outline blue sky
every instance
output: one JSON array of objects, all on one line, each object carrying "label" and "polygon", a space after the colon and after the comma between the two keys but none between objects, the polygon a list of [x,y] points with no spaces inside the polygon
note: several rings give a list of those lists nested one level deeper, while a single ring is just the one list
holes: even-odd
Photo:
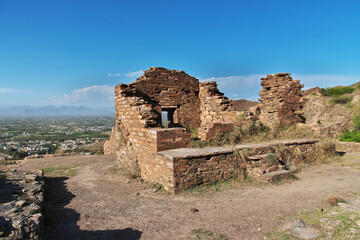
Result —
[{"label": "blue sky", "polygon": [[305,87],[345,85],[360,81],[360,24],[360,1],[302,0],[262,0],[214,1],[208,0],[158,1],[60,0],[0,0],[0,105],[19,105],[42,106],[51,104],[60,105],[83,105],[97,107],[113,105],[113,86],[134,81],[143,70],[156,66],[182,70],[202,80],[218,80],[219,88],[230,98],[257,100],[262,75],[280,72],[288,72],[305,84]]}]

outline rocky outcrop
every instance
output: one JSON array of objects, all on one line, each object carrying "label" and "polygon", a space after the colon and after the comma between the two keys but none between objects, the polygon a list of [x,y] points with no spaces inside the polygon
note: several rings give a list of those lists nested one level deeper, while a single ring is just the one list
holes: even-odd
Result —
[{"label": "rocky outcrop", "polygon": [[[303,110],[304,112],[303,116],[306,120],[306,124],[310,126],[313,130],[323,136],[332,137],[342,133],[345,128],[350,129],[350,126],[352,114],[352,110],[346,107],[342,104],[331,104],[331,97],[322,96],[320,88],[315,88],[305,91],[304,96],[305,102]],[[356,98],[353,99],[356,100]]]},{"label": "rocky outcrop", "polygon": [[0,239],[3,240],[32,239],[36,240],[43,239],[42,221],[43,196],[44,184],[42,171],[40,171],[38,175],[21,172],[14,170],[4,173],[0,173]]}]

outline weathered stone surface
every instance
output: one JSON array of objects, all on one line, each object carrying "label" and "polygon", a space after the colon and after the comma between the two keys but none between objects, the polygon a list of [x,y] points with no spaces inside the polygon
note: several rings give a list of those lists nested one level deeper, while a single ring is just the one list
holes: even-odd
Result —
[{"label": "weathered stone surface", "polygon": [[291,174],[290,171],[286,170],[280,170],[278,171],[274,171],[263,174],[262,178],[267,180],[269,181],[273,181],[290,177]]},{"label": "weathered stone surface", "polygon": [[315,229],[317,228],[309,227],[296,227],[298,228],[294,228],[291,232],[291,235],[294,237],[301,239],[307,240],[312,239],[317,239],[320,235],[319,230]]},{"label": "weathered stone surface", "polygon": [[227,133],[231,132],[234,127],[234,122],[246,122],[250,119],[245,116],[244,112],[240,112],[234,111],[235,109],[232,104],[232,100],[230,100],[222,93],[218,90],[216,82],[208,81],[210,82],[200,82],[200,90],[199,94],[201,115],[200,116],[201,124],[199,130],[199,137],[203,140],[209,141],[215,137],[220,137]]},{"label": "weathered stone surface", "polygon": [[259,107],[261,111],[259,118],[265,125],[272,127],[291,124],[300,122],[304,122],[304,118],[302,116],[304,103],[303,94],[301,90],[303,86],[298,80],[292,80],[292,79],[289,73],[278,73],[273,75],[267,75],[267,77],[260,80],[262,80],[261,84],[263,88],[259,94],[261,98],[259,100],[260,102]]},{"label": "weathered stone surface", "polygon": [[284,222],[280,228],[279,226],[279,230],[281,231],[285,231],[293,229],[299,227],[303,227],[301,228],[305,227],[305,223],[301,220],[296,218],[291,218],[293,219],[289,219],[285,221]]},{"label": "weathered stone surface", "polygon": [[[319,140],[304,140],[298,140],[280,141],[268,143],[239,145],[232,147],[217,147],[198,149],[183,148],[157,152],[162,159],[172,165],[173,173],[173,186],[172,190],[177,191],[194,186],[205,183],[213,182],[229,178],[246,172],[261,180],[271,181],[276,179],[285,178],[290,176],[290,172],[284,169],[279,160],[268,161],[269,154],[274,155],[274,147],[281,144],[288,149],[289,155],[296,148],[301,148],[306,149],[310,153],[315,150],[315,145]],[[246,149],[247,154],[246,159],[241,159],[237,152]]]},{"label": "weathered stone surface", "polygon": [[[232,131],[235,127],[239,127],[257,120],[259,113],[259,107],[250,112],[235,112],[231,101],[219,91],[215,82],[201,82],[182,71],[170,70],[163,68],[150,68],[139,78],[131,84],[120,84],[115,87],[115,99],[116,121],[109,141],[105,142],[104,149],[105,154],[117,154],[119,163],[133,175],[138,176],[147,181],[160,183],[168,190],[177,190],[208,182],[212,182],[228,178],[247,171],[260,179],[265,174],[283,170],[284,166],[280,164],[281,158],[270,161],[267,155],[256,159],[255,155],[259,156],[274,152],[274,147],[283,144],[292,152],[295,147],[306,152],[311,152],[314,141],[297,141],[241,145],[230,148],[189,149],[190,135],[184,127],[198,127],[200,138],[208,141],[224,135]],[[301,84],[296,80],[292,80],[288,73],[280,73],[275,75],[269,75],[261,82],[264,88],[261,95],[263,99],[262,106],[263,121],[272,124],[283,124],[296,122],[301,119],[302,109]],[[250,159],[242,160],[234,153],[245,148],[252,148]],[[163,112],[167,112],[169,122],[165,124],[162,120]]]},{"label": "weathered stone surface", "polygon": [[[182,71],[170,70],[163,68],[150,68],[139,78],[131,84],[121,84],[115,87],[115,99],[116,121],[109,141],[104,144],[104,154],[117,154],[120,164],[134,175],[139,176],[146,180],[159,182],[166,188],[173,188],[173,166],[156,153],[165,150],[188,147],[190,140],[190,135],[183,127],[187,126],[196,127],[202,126],[209,133],[205,138],[210,139],[219,133],[223,134],[233,129],[233,123],[225,124],[221,121],[233,121],[240,113],[232,112],[231,101],[225,97],[218,90],[215,82],[199,83],[198,79],[190,76]],[[172,128],[163,128],[162,117],[162,111],[167,111],[169,123],[165,124]]]},{"label": "weathered stone surface", "polygon": [[42,217],[43,195],[43,179],[41,175],[28,174],[23,172],[16,171],[12,171],[5,173],[6,179],[0,179],[0,189],[9,190],[6,195],[0,194],[0,239],[6,240],[29,239],[33,239],[35,240],[42,239]]}]

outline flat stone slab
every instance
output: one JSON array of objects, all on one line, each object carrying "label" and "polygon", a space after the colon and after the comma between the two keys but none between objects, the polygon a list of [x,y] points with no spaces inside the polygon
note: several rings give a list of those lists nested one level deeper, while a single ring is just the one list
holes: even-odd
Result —
[{"label": "flat stone slab", "polygon": [[181,159],[190,158],[203,157],[215,155],[232,153],[236,150],[247,149],[245,148],[257,149],[262,148],[267,149],[280,144],[283,144],[287,146],[291,145],[312,144],[319,141],[316,139],[300,139],[296,140],[281,140],[272,142],[256,144],[249,144],[237,145],[233,147],[211,147],[198,149],[192,148],[181,148],[163,151],[158,152],[158,154],[164,156],[169,160]]},{"label": "flat stone slab", "polygon": [[247,159],[253,161],[258,161],[267,157],[269,155],[266,154],[262,154],[264,155],[256,155],[248,156]]},{"label": "flat stone slab", "polygon": [[305,227],[305,223],[301,220],[296,218],[291,218],[293,219],[289,219],[284,222],[282,226],[278,228],[281,231],[285,231],[293,229],[299,227]]},{"label": "flat stone slab", "polygon": [[264,179],[271,181],[273,181],[277,179],[282,179],[290,177],[291,174],[290,171],[286,170],[280,170],[278,171],[274,171],[267,173],[266,173],[262,176],[260,176]]},{"label": "flat stone slab", "polygon": [[312,239],[316,239],[320,236],[319,231],[318,229],[311,227],[296,227],[298,228],[294,228],[291,232],[291,235],[294,237],[301,239],[308,240]]},{"label": "flat stone slab", "polygon": [[190,148],[182,148],[164,151],[158,152],[158,154],[166,157],[169,159],[176,159],[189,158],[202,157],[215,155],[222,154],[232,153],[233,149],[229,147],[216,147],[212,148],[204,148],[200,149]]}]

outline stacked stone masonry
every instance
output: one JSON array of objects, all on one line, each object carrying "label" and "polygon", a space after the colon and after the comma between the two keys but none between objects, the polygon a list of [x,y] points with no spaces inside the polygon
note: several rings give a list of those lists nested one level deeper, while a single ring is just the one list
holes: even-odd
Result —
[{"label": "stacked stone masonry", "polygon": [[[184,189],[199,185],[205,183],[209,183],[227,179],[244,174],[249,174],[260,180],[266,180],[267,174],[278,172],[283,173],[285,166],[286,158],[291,157],[294,151],[302,151],[303,161],[309,160],[316,150],[316,145],[318,140],[289,140],[287,141],[281,141],[270,143],[239,145],[232,147],[221,147],[198,149],[176,149],[159,152],[158,155],[159,161],[167,162],[169,175],[173,176],[170,182],[160,182],[167,189],[176,193]],[[282,148],[285,155],[276,154],[278,148]],[[269,158],[273,156],[270,162]]]},{"label": "stacked stone masonry", "polygon": [[301,122],[304,122],[304,118],[302,117],[304,104],[303,93],[301,89],[303,86],[298,79],[293,81],[289,73],[278,73],[273,75],[267,75],[267,77],[262,79],[261,85],[263,88],[259,94],[261,98],[258,100],[260,101],[259,108],[261,109],[261,113],[259,117],[262,122],[268,126],[273,127],[283,125],[288,125]]},{"label": "stacked stone masonry", "polygon": [[199,95],[200,101],[200,106],[201,116],[200,114],[201,124],[199,130],[199,137],[203,140],[210,140],[215,137],[215,135],[221,136],[233,130],[234,124],[236,122],[241,122],[244,120],[242,118],[243,112],[235,112],[230,100],[222,93],[218,90],[216,82],[200,82],[200,91]]},{"label": "stacked stone masonry", "polygon": [[[150,68],[139,78],[134,82],[130,84],[121,84],[115,87],[115,97],[116,121],[111,136],[110,140],[105,143],[104,148],[104,153],[113,153],[117,154],[122,165],[133,174],[151,181],[160,181],[162,179],[169,179],[165,174],[160,174],[162,164],[156,161],[156,156],[158,151],[163,151],[169,149],[188,147],[190,140],[190,135],[183,127],[189,126],[194,127],[199,127],[203,119],[212,118],[207,123],[212,125],[207,127],[203,123],[201,126],[208,131],[212,129],[214,123],[218,122],[217,128],[227,132],[230,128],[219,127],[220,122],[227,120],[236,115],[236,113],[229,114],[231,109],[231,102],[218,91],[215,83],[204,83],[204,87],[201,88],[203,94],[199,94],[200,84],[198,79],[190,76],[183,71],[171,70],[160,68]],[[162,120],[164,111],[167,112],[170,122],[167,124],[172,128],[164,128]],[[209,99],[211,100],[216,99],[216,103],[212,105],[212,109],[205,110],[210,103]],[[204,104],[201,111],[200,106]]]},{"label": "stacked stone masonry", "polygon": [[[189,149],[190,141],[190,134],[186,127],[198,128],[199,138],[208,142],[217,136],[221,136],[232,131],[234,127],[249,123],[257,119],[257,115],[249,112],[236,112],[232,106],[232,102],[219,91],[215,82],[201,82],[182,71],[159,68],[150,68],[139,78],[131,84],[121,84],[115,87],[115,97],[116,119],[110,140],[105,143],[104,148],[105,154],[113,153],[117,155],[121,165],[132,174],[140,177],[147,181],[161,183],[167,190],[176,191],[203,183],[221,180],[246,172],[258,177],[276,170],[284,170],[281,165],[269,166],[267,156],[262,156],[257,148],[253,152],[261,157],[254,157],[241,161],[235,155],[237,147],[232,148],[206,149]],[[301,86],[298,80],[292,80],[289,74],[279,73],[262,79],[263,90],[261,91],[260,118],[266,125],[288,124],[302,121],[301,114],[303,104]],[[304,151],[310,151],[313,141],[309,146],[301,142],[292,145],[305,146]],[[167,114],[167,123],[163,118]]]}]

